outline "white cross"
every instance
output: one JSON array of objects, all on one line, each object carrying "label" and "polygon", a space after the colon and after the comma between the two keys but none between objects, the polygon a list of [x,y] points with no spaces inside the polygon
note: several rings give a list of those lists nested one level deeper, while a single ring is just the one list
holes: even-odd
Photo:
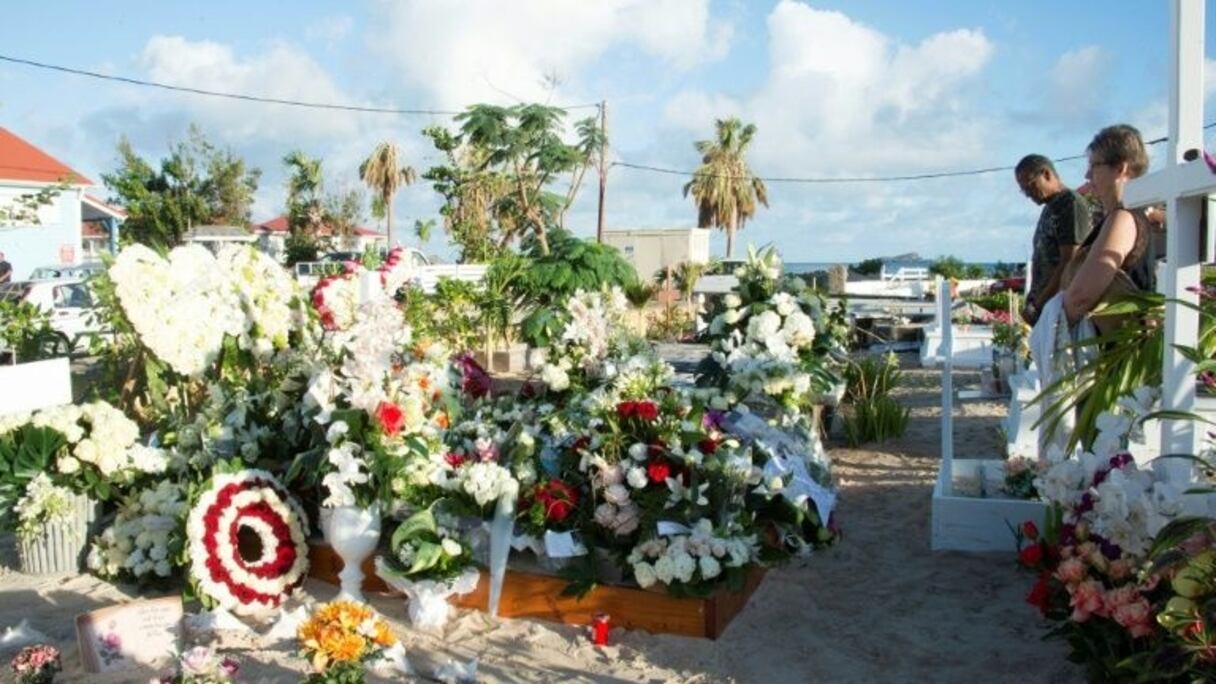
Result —
[{"label": "white cross", "polygon": [[[1125,189],[1124,204],[1133,207],[1163,202],[1167,205],[1166,265],[1157,290],[1167,297],[1194,304],[1198,297],[1187,289],[1200,283],[1201,210],[1207,195],[1216,193],[1216,177],[1202,160],[1187,162],[1182,157],[1189,150],[1203,150],[1204,42],[1204,0],[1173,0],[1171,10],[1170,108],[1168,155],[1161,170],[1130,182]],[[1174,345],[1194,346],[1198,338],[1198,316],[1195,311],[1170,301],[1166,306],[1162,409],[1192,411],[1195,404],[1194,366],[1175,349]],[[1162,421],[1161,454],[1197,454],[1199,445],[1193,424],[1188,421]],[[1190,478],[1190,462],[1176,460],[1157,463],[1156,467],[1169,472],[1172,478]]]}]

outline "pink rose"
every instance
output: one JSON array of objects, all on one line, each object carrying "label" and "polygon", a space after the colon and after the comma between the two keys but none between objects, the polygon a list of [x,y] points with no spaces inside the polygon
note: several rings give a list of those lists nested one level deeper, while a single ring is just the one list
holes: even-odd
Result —
[{"label": "pink rose", "polygon": [[1125,585],[1121,587],[1107,591],[1104,597],[1104,611],[1108,614],[1113,614],[1115,610],[1136,601],[1139,597],[1139,593],[1134,585]]},{"label": "pink rose", "polygon": [[1104,589],[1100,582],[1093,580],[1087,580],[1073,587],[1069,587],[1070,599],[1070,605],[1073,609],[1071,616],[1072,621],[1080,623],[1087,621],[1091,615],[1104,616]]},{"label": "pink rose", "polygon": [[1070,558],[1061,562],[1056,571],[1056,578],[1068,585],[1074,585],[1082,581],[1086,575],[1086,569],[1085,565],[1080,559],[1074,558]]},{"label": "pink rose", "polygon": [[1107,572],[1108,576],[1113,580],[1117,581],[1125,578],[1130,575],[1130,564],[1125,560],[1121,558],[1110,562]]},{"label": "pink rose", "polygon": [[1154,617],[1149,603],[1144,598],[1139,598],[1133,601],[1122,604],[1111,613],[1111,617],[1119,624],[1127,629],[1133,638],[1138,638],[1151,635],[1153,631],[1153,623]]}]

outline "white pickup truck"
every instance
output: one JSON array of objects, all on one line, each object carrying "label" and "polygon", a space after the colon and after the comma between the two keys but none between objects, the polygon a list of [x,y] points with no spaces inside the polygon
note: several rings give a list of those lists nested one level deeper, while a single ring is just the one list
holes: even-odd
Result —
[{"label": "white pickup truck", "polygon": [[[413,280],[427,293],[433,293],[440,278],[446,278],[478,283],[484,279],[488,266],[484,264],[431,264],[426,256],[417,249],[406,248],[407,267]],[[328,260],[330,261],[300,262],[295,265],[295,276],[304,288],[311,288],[322,276],[332,273],[340,273],[342,269],[342,261]]]}]

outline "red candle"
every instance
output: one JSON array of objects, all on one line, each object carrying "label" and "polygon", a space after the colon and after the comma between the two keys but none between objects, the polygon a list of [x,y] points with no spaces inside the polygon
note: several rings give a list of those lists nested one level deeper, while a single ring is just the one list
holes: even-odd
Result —
[{"label": "red candle", "polygon": [[591,625],[592,629],[592,640],[595,645],[600,646],[607,645],[610,626],[610,616],[605,613],[596,613],[593,617]]}]

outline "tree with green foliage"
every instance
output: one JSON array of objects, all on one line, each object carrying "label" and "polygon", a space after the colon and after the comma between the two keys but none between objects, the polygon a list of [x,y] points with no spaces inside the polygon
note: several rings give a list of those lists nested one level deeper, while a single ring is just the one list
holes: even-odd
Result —
[{"label": "tree with green foliage", "polygon": [[712,140],[702,140],[695,143],[696,151],[702,155],[702,162],[691,180],[683,188],[684,197],[692,196],[698,211],[698,226],[704,228],[712,227],[725,230],[727,237],[727,259],[733,258],[735,232],[742,229],[746,222],[754,216],[758,203],[768,207],[767,189],[762,179],[753,175],[747,163],[746,154],[758,128],[753,124],[744,125],[739,118],[733,118],[716,120],[716,137]]},{"label": "tree with green foliage", "polygon": [[960,280],[966,278],[967,274],[967,265],[960,259],[950,255],[937,257],[929,267],[929,273],[942,276],[943,278]]},{"label": "tree with green foliage", "polygon": [[411,166],[402,164],[397,146],[393,142],[386,141],[378,144],[371,154],[359,167],[360,177],[373,193],[386,218],[386,234],[388,247],[393,247],[392,230],[392,202],[398,190],[403,186],[408,186],[416,180],[416,172]]},{"label": "tree with green foliage", "polygon": [[303,261],[315,260],[322,251],[331,248],[333,239],[350,237],[363,216],[363,195],[355,189],[342,193],[329,193],[325,191],[322,161],[296,149],[282,158],[289,171],[287,182],[287,214],[289,234],[285,246],[288,265]]},{"label": "tree with green foliage", "polygon": [[560,312],[570,297],[578,290],[597,291],[606,286],[618,286],[627,288],[638,281],[637,273],[631,264],[622,257],[616,248],[590,240],[582,240],[559,228],[554,228],[549,235],[549,251],[543,250],[539,236],[532,236],[524,241],[523,252],[532,261],[526,275],[518,284],[521,299],[533,308],[522,324],[522,338],[536,348],[546,346],[561,323]]},{"label": "tree with green foliage", "polygon": [[110,201],[122,207],[128,215],[124,223],[123,235],[134,241],[154,246],[171,247],[180,243],[184,234],[194,225],[218,224],[248,226],[253,200],[261,174],[260,170],[247,168],[244,161],[229,150],[219,148],[208,141],[197,127],[192,126],[187,139],[170,146],[170,154],[155,167],[137,154],[128,140],[123,138],[118,145],[119,169],[102,177],[111,194]]},{"label": "tree with green foliage", "polygon": [[872,276],[880,275],[883,262],[882,258],[870,258],[862,261],[853,266],[852,270],[859,275]]},{"label": "tree with green foliage", "polygon": [[[514,240],[534,236],[542,253],[549,254],[548,231],[563,226],[565,215],[575,200],[585,174],[604,137],[594,116],[575,123],[576,141],[568,144],[561,135],[566,112],[559,108],[533,104],[504,107],[478,103],[456,117],[459,128],[456,133],[441,127],[430,127],[422,131],[447,158],[445,164],[433,167],[423,175],[446,200],[441,212],[447,231],[461,247],[463,260],[499,253]],[[568,184],[564,192],[555,191],[554,185],[563,178]]]}]

